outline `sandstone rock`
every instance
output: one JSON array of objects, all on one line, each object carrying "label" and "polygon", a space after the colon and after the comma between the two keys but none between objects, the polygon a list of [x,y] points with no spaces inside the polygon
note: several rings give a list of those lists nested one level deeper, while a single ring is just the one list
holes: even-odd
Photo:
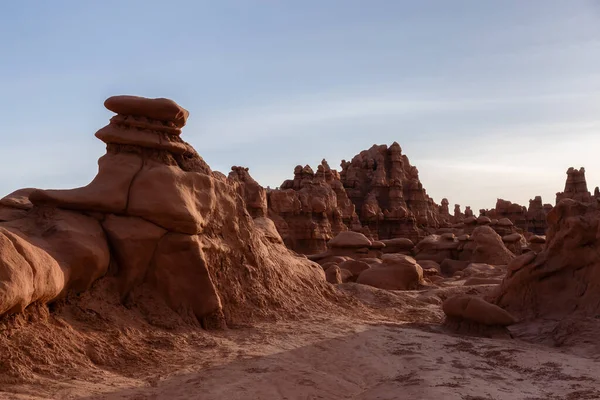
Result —
[{"label": "sandstone rock", "polygon": [[274,243],[283,244],[283,240],[278,232],[274,223],[271,219],[264,217],[258,217],[254,218],[254,222],[255,226],[260,233],[262,233],[267,240]]},{"label": "sandstone rock", "polygon": [[289,248],[305,254],[313,254],[325,251],[327,242],[341,232],[349,230],[361,230],[361,225],[355,210],[355,206],[348,198],[337,171],[330,168],[326,161],[322,160],[315,173],[310,166],[297,166],[294,171],[294,179],[285,181],[278,190],[267,190],[268,215],[274,222],[284,241]]},{"label": "sandstone rock", "polygon": [[353,277],[358,277],[363,271],[368,269],[372,267],[367,263],[363,261],[355,260],[349,260],[339,264],[340,268],[345,269],[351,272]]},{"label": "sandstone rock", "polygon": [[484,216],[481,216],[477,218],[477,224],[480,225],[487,225],[491,224],[492,220],[488,217]]},{"label": "sandstone rock", "polygon": [[396,238],[394,239],[387,239],[381,241],[386,245],[383,249],[383,253],[402,253],[406,254],[411,252],[414,247],[414,243],[410,239],[404,238]]},{"label": "sandstone rock", "polygon": [[[122,295],[133,302],[150,299],[169,306],[182,317],[197,321],[207,328],[220,327],[225,322],[241,323],[260,317],[273,317],[296,312],[310,304],[320,308],[329,289],[322,267],[305,258],[290,252],[283,246],[270,221],[263,216],[252,219],[242,196],[250,198],[241,188],[242,183],[212,171],[195,150],[179,137],[188,113],[170,101],[134,98],[120,98],[107,100],[107,106],[121,114],[113,117],[108,126],[99,130],[95,136],[107,143],[106,154],[99,162],[98,174],[87,187],[70,190],[37,190],[16,192],[6,198],[0,208],[9,208],[25,214],[20,218],[0,223],[0,314],[21,310],[32,302],[50,303],[70,292],[85,291],[106,273],[112,258],[111,280],[115,280]],[[142,313],[154,306],[154,302],[138,309]],[[300,206],[305,206],[309,200],[306,196]]]},{"label": "sandstone rock", "polygon": [[327,282],[334,284],[341,284],[343,281],[342,277],[341,270],[337,265],[334,265],[330,267],[325,271],[326,274],[326,278]]},{"label": "sandstone rock", "polygon": [[22,218],[26,216],[27,214],[27,210],[3,206],[0,205],[0,222],[5,221],[10,221]]},{"label": "sandstone rock", "polygon": [[425,226],[438,227],[441,220],[439,208],[426,193],[419,179],[416,167],[412,166],[398,144],[394,142],[391,146],[381,145],[375,145],[352,158],[349,162],[343,160],[340,175],[341,180],[350,200],[354,203],[359,212],[359,217],[363,225],[368,227],[370,231],[374,233],[379,240],[403,237],[416,241],[423,235],[418,225]]},{"label": "sandstone rock", "polygon": [[557,206],[561,199],[571,199],[586,203],[590,203],[592,200],[592,195],[588,190],[585,175],[585,168],[582,167],[578,170],[572,167],[570,167],[567,172],[567,178],[564,191],[556,194],[556,202]]},{"label": "sandstone rock", "polygon": [[381,266],[365,270],[358,276],[357,283],[363,284],[383,289],[392,290],[407,290],[416,289],[423,278],[423,271],[419,264],[411,257],[398,254],[387,254],[383,256],[383,262]]},{"label": "sandstone rock", "polygon": [[418,260],[431,260],[440,263],[446,259],[453,259],[457,258],[457,255],[459,244],[458,240],[445,238],[437,235],[429,235],[421,241],[415,246],[415,258]]},{"label": "sandstone rock", "polygon": [[137,174],[129,189],[129,201],[127,207],[127,214],[143,218],[170,231],[184,233],[193,235],[201,233],[216,205],[213,178],[201,172],[184,171],[177,165],[168,165],[152,160],[146,160],[143,167]]},{"label": "sandstone rock", "polygon": [[264,217],[268,216],[267,205],[267,191],[253,179],[248,172],[248,168],[233,166],[229,175],[228,179],[238,183],[238,193],[244,198],[248,212],[253,218]]},{"label": "sandstone rock", "polygon": [[493,276],[503,275],[505,270],[496,266],[483,263],[470,263],[463,271],[463,275],[471,277],[485,278]]},{"label": "sandstone rock", "polygon": [[501,279],[491,278],[473,277],[469,277],[471,278],[466,279],[464,283],[464,286],[487,285],[494,284],[499,284],[503,281]]},{"label": "sandstone rock", "polygon": [[534,235],[529,238],[529,242],[534,243],[542,243],[542,244],[546,242],[546,238],[547,237],[543,236]]},{"label": "sandstone rock", "polygon": [[111,97],[106,100],[104,104],[106,108],[118,114],[151,118],[149,119],[164,121],[172,123],[172,126],[180,128],[184,126],[189,115],[189,112],[170,99],[161,98],[155,99],[151,99],[135,96],[121,95]]},{"label": "sandstone rock", "polygon": [[503,242],[501,237],[489,226],[480,226],[473,231],[472,238],[476,247],[475,247],[471,261],[477,263],[485,263],[495,265],[506,265],[515,258],[515,255],[507,249]]},{"label": "sandstone rock", "polygon": [[512,233],[514,234],[507,235],[502,237],[502,241],[505,243],[512,243],[520,241],[524,237],[518,233]]},{"label": "sandstone rock", "polygon": [[600,312],[600,261],[598,257],[600,246],[599,238],[600,212],[598,204],[580,202],[570,199],[563,199],[548,215],[547,244],[538,255],[532,252],[524,254],[508,265],[508,274],[494,297],[494,303],[517,315],[527,319],[539,318],[594,317]]},{"label": "sandstone rock", "polygon": [[142,167],[143,161],[139,154],[111,151],[100,158],[98,162],[99,168],[98,173],[89,185],[80,188],[65,190],[35,190],[30,193],[29,200],[34,204],[74,210],[81,210],[114,213],[124,213],[127,207],[129,192],[134,178]]},{"label": "sandstone rock", "polygon": [[139,285],[144,281],[149,269],[159,241],[168,231],[142,219],[133,217],[116,216],[111,214],[106,217],[102,224],[108,238],[115,259],[118,265],[119,283],[119,289],[122,297],[125,298],[130,292],[132,288]]},{"label": "sandstone rock", "polygon": [[340,272],[342,283],[353,282],[355,281],[356,277],[353,276],[352,272],[349,271],[345,269],[340,269]]},{"label": "sandstone rock", "polygon": [[109,251],[103,231],[96,220],[79,214],[66,211],[54,210],[42,212],[35,210],[28,217],[0,224],[1,249],[0,274],[0,315],[9,312],[22,311],[26,306],[35,301],[44,303],[61,298],[69,291],[81,292],[87,290],[93,282],[106,273],[110,259]]},{"label": "sandstone rock", "polygon": [[462,271],[467,268],[470,263],[467,261],[456,260],[448,259],[444,259],[440,265],[441,273],[447,276],[453,276],[457,272]]},{"label": "sandstone rock", "polygon": [[328,242],[328,247],[339,248],[369,248],[371,245],[371,241],[362,234],[356,232],[346,231],[344,232],[340,232],[338,235]]},{"label": "sandstone rock", "polygon": [[464,295],[458,295],[447,299],[442,306],[443,311],[447,316],[452,318],[466,320],[489,326],[497,325],[498,326],[506,326],[514,324],[516,322],[515,318],[506,311],[495,305],[487,302],[480,297]]},{"label": "sandstone rock", "polygon": [[435,269],[439,274],[441,271],[441,269],[439,263],[436,262],[431,260],[420,260],[419,263],[424,270],[427,269]]}]

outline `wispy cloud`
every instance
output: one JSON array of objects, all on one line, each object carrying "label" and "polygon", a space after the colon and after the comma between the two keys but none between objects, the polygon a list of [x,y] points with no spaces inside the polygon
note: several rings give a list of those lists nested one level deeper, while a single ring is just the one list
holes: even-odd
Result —
[{"label": "wispy cloud", "polygon": [[487,110],[508,105],[515,107],[535,103],[549,103],[564,102],[568,100],[589,101],[600,99],[600,93],[561,93],[533,96],[477,98],[413,99],[390,94],[374,95],[344,95],[336,98],[332,96],[285,101],[276,104],[228,110],[204,116],[204,120],[188,128],[189,137],[201,138],[204,148],[217,148],[251,142],[272,137],[283,137],[297,134],[301,130],[312,125],[352,121],[389,116],[400,118],[416,116],[433,116],[438,113],[465,111]]}]

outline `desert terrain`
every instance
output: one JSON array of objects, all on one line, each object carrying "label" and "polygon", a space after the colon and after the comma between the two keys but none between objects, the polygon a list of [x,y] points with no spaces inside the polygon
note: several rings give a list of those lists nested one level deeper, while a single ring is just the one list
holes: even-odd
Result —
[{"label": "desert terrain", "polygon": [[106,100],[105,107],[116,114],[95,136],[106,144],[106,153],[98,162],[98,175],[85,187],[66,190],[19,189],[0,200],[0,399],[347,399],[600,399],[600,193],[588,191],[584,168],[569,168],[564,190],[557,193],[554,206],[533,195],[528,208],[499,198],[495,208],[478,212],[456,204],[451,214],[447,198],[438,204],[426,193],[418,173],[398,144],[374,146],[343,162],[338,172],[324,160],[314,171],[310,166],[296,166],[293,177],[274,189],[264,188],[250,176],[248,168],[233,166],[228,176],[210,168],[192,146],[180,138],[190,112],[171,100],[117,95]]}]

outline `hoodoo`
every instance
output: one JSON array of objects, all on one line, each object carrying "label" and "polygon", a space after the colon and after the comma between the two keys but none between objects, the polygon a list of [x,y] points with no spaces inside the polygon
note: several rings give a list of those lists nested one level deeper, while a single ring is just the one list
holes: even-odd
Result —
[{"label": "hoodoo", "polygon": [[[95,135],[106,144],[106,154],[100,158],[98,173],[88,186],[69,190],[20,190],[0,201],[0,292],[0,315],[22,310],[33,302],[48,303],[64,297],[69,291],[83,292],[104,275],[111,275],[123,300],[132,300],[140,290],[150,294],[183,316],[195,318],[206,327],[219,327],[228,321],[292,309],[302,303],[314,301],[328,291],[323,270],[313,262],[294,255],[286,249],[270,221],[263,221],[265,214],[260,212],[264,192],[245,190],[238,180],[214,173],[192,147],[180,138],[189,112],[170,100],[117,95],[106,100],[105,107],[117,113],[108,124]],[[257,200],[250,203],[255,209],[256,223],[248,212],[242,196]],[[256,304],[272,304],[272,307],[257,307]]]}]

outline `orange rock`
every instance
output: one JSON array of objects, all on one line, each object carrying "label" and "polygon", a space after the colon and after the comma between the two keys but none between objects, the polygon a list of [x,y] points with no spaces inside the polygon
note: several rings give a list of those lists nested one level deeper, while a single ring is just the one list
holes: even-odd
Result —
[{"label": "orange rock", "polygon": [[161,98],[153,99],[135,96],[123,95],[110,97],[104,102],[104,106],[115,113],[125,115],[142,116],[157,120],[173,122],[175,126],[180,128],[184,126],[189,115],[189,112],[170,99]]}]

